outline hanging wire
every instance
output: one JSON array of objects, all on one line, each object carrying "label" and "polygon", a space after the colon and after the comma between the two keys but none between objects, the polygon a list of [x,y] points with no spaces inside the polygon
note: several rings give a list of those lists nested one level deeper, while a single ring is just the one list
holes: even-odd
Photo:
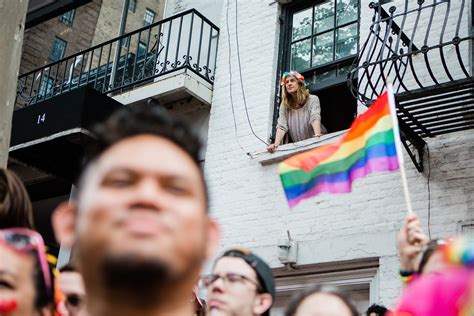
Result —
[{"label": "hanging wire", "polygon": [[239,140],[238,135],[238,131],[236,119],[233,99],[232,82],[232,77],[231,56],[231,43],[230,39],[229,22],[229,0],[227,0],[226,19],[226,28],[228,39],[227,37],[228,43],[228,54],[229,76],[229,80],[230,100],[232,112],[233,121],[234,125],[234,134],[236,142],[239,146],[242,152],[247,155],[250,155],[250,153],[244,150],[244,149]]},{"label": "hanging wire", "polygon": [[249,115],[248,110],[246,99],[245,92],[243,84],[242,73],[240,55],[239,39],[238,30],[238,1],[236,0],[235,3],[235,22],[236,42],[237,50],[238,66],[240,77],[240,81],[241,89],[243,97],[245,111],[248,124],[252,133],[257,139],[263,143],[268,146],[269,144],[258,136],[254,131]]}]

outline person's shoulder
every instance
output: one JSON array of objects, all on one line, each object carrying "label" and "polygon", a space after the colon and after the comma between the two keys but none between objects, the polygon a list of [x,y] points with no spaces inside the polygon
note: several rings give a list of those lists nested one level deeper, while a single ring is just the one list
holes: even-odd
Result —
[{"label": "person's shoulder", "polygon": [[308,99],[308,102],[311,104],[315,104],[319,103],[319,97],[315,95],[311,94],[310,95]]}]

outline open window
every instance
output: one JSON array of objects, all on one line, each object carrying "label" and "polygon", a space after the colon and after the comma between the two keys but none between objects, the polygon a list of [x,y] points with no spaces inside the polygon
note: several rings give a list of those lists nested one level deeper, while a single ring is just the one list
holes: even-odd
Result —
[{"label": "open window", "polygon": [[[290,69],[300,72],[305,78],[311,94],[317,95],[321,103],[321,109],[322,123],[330,133],[349,128],[356,115],[357,109],[357,103],[356,98],[352,96],[347,84],[347,75],[358,52],[359,26],[359,13],[360,7],[359,0],[314,0],[310,1],[300,1],[286,5],[283,9],[283,23],[282,36],[280,42],[281,61],[280,68],[281,73]],[[274,137],[276,124],[278,118],[279,100],[276,101],[275,107],[272,138]]]}]

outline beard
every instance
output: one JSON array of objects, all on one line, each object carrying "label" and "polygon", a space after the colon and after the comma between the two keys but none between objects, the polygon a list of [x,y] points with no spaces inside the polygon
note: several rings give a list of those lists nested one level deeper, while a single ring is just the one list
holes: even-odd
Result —
[{"label": "beard", "polygon": [[176,284],[186,278],[184,274],[177,274],[168,264],[152,259],[135,259],[128,256],[109,256],[105,257],[102,265],[101,274],[103,283],[109,302],[117,302],[126,303],[133,306],[138,309],[148,309],[159,304],[170,285]]}]

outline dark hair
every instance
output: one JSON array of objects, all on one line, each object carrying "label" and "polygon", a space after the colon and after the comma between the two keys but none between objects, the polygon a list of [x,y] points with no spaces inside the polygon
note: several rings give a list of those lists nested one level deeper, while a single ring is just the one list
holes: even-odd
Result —
[{"label": "dark hair", "polygon": [[438,250],[439,245],[442,241],[438,239],[433,239],[435,240],[432,240],[428,243],[426,248],[422,255],[420,263],[418,269],[418,274],[422,274],[424,268],[426,264],[430,258],[435,252],[437,250]]},{"label": "dark hair", "polygon": [[37,253],[32,253],[35,259],[33,270],[33,278],[35,290],[35,303],[34,305],[37,310],[49,305],[54,308],[54,296],[55,290],[54,283],[54,275],[52,266],[48,263],[48,272],[52,281],[51,283],[51,287],[50,291],[47,290],[39,258]]},{"label": "dark hair", "polygon": [[285,312],[285,316],[291,316],[295,315],[298,308],[304,299],[314,294],[319,293],[324,293],[336,296],[343,301],[344,305],[350,310],[352,316],[358,316],[359,314],[357,310],[353,304],[349,299],[345,293],[338,289],[334,287],[322,285],[316,285],[296,294],[292,299],[287,307]]},{"label": "dark hair", "polygon": [[384,316],[388,311],[388,309],[382,305],[372,304],[373,305],[369,306],[366,312],[366,315],[369,316],[370,316],[371,313],[375,313],[379,316]]},{"label": "dark hair", "polygon": [[59,267],[59,271],[60,273],[67,272],[77,272],[77,270],[75,266],[70,262],[68,263],[60,268]]},{"label": "dark hair", "polygon": [[208,195],[207,188],[200,163],[199,154],[202,146],[199,137],[193,131],[188,123],[181,117],[171,114],[164,108],[150,103],[145,104],[137,104],[125,106],[116,111],[104,122],[94,127],[93,132],[97,138],[95,145],[89,148],[86,154],[86,163],[98,158],[111,146],[127,138],[140,135],[148,134],[164,138],[172,142],[188,154],[192,159],[200,171],[205,193],[206,203],[208,202]]},{"label": "dark hair", "polygon": [[22,182],[14,172],[6,169],[0,168],[0,229],[6,228],[19,227],[26,228],[34,230],[34,226],[32,205],[27,191]]}]

